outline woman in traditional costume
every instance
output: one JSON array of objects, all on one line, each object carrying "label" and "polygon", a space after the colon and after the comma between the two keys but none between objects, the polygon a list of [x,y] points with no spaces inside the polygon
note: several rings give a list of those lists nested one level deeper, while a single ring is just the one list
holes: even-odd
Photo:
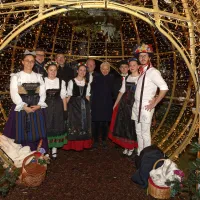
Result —
[{"label": "woman in traditional costume", "polygon": [[89,100],[90,96],[90,84],[87,83],[85,79],[86,71],[86,66],[81,64],[78,68],[77,73],[78,73],[77,77],[69,81],[67,89],[67,96],[68,94],[67,103],[67,108],[68,116],[67,123],[68,143],[62,148],[65,150],[73,150],[80,151],[86,148],[86,149],[91,148],[92,141],[91,138],[91,123],[90,104]]},{"label": "woman in traditional costume", "polygon": [[12,108],[10,113],[9,118],[5,126],[4,135],[10,138],[15,139],[15,142],[24,146],[30,146],[32,151],[37,149],[40,140],[43,139],[42,147],[48,152],[48,145],[46,135],[46,129],[45,125],[44,112],[43,108],[46,108],[47,106],[45,102],[46,96],[46,92],[44,83],[42,75],[36,73],[32,71],[35,61],[35,54],[26,50],[22,62],[23,66],[23,70],[17,73],[11,75],[10,92],[11,98],[14,104]]},{"label": "woman in traditional costume", "polygon": [[66,94],[67,94],[65,81],[62,80],[56,77],[57,73],[58,66],[56,62],[52,61],[49,61],[45,66],[46,72],[47,70],[48,77],[45,78],[46,96],[46,101],[45,101],[48,106],[45,110],[45,115],[47,131],[47,135],[49,148],[53,149],[52,150],[52,157],[55,159],[57,156],[57,148],[63,147],[63,145],[67,143],[67,135],[65,125],[66,103]]},{"label": "woman in traditional costume", "polygon": [[137,138],[135,128],[135,122],[131,119],[132,107],[134,102],[134,98],[137,80],[139,76],[139,72],[138,71],[139,67],[138,62],[136,58],[131,58],[129,61],[129,69],[131,73],[128,77],[124,77],[121,89],[120,90],[116,101],[114,105],[113,110],[115,110],[116,106],[118,106],[118,110],[114,117],[116,118],[114,122],[112,119],[112,122],[110,126],[109,138],[115,143],[119,145],[124,148],[123,154],[130,156],[132,155],[133,151],[137,146],[137,141],[136,143]]},{"label": "woman in traditional costume", "polygon": [[[120,90],[122,86],[123,80],[127,78],[129,74],[129,71],[128,60],[121,60],[119,63],[119,71],[121,72],[120,75],[115,78],[115,84],[114,82],[115,86],[114,84],[115,92],[114,94],[115,98],[115,102],[117,98]],[[109,129],[109,133],[112,132],[113,132],[114,127],[117,114],[119,105],[119,103],[113,107],[113,109],[111,121]]]}]

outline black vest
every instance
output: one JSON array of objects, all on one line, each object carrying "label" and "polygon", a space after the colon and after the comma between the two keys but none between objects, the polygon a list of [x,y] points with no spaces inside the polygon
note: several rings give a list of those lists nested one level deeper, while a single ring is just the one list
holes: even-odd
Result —
[{"label": "black vest", "polygon": [[87,84],[86,82],[85,86],[78,86],[73,78],[73,89],[72,96],[75,97],[80,96],[81,97],[85,97],[86,96]]}]

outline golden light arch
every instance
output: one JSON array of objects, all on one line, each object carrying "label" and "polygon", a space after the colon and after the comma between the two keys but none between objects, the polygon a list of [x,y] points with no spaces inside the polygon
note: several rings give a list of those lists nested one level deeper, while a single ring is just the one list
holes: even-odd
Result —
[{"label": "golden light arch", "polygon": [[[199,88],[198,78],[197,76],[196,57],[197,55],[195,49],[196,45],[195,36],[195,32],[200,33],[199,22],[191,13],[189,5],[190,1],[182,0],[181,2],[185,13],[181,15],[175,11],[173,13],[161,10],[159,9],[158,1],[152,0],[152,8],[146,7],[137,1],[126,1],[122,2],[112,1],[70,1],[50,0],[28,1],[17,1],[9,3],[2,3],[0,6],[1,15],[8,15],[5,18],[4,23],[1,27],[0,32],[1,39],[0,50],[3,50],[11,41],[28,28],[40,21],[55,15],[68,12],[68,11],[76,9],[86,9],[91,8],[96,9],[100,8],[110,10],[115,10],[123,12],[139,18],[153,27],[154,27],[167,38],[178,51],[186,64],[190,73],[191,77],[187,88],[185,100],[180,112],[173,125],[164,138],[157,144],[167,153],[170,149],[182,136],[186,132],[189,126],[190,129],[187,136],[182,143],[170,155],[171,159],[176,159],[189,143],[197,130],[199,125],[198,119],[199,109],[199,95],[196,91],[195,102],[196,107],[194,111],[194,115],[189,119],[186,125],[182,130],[176,140],[168,147],[163,147],[163,145],[173,133],[182,117],[183,114],[188,104],[191,92],[191,88],[194,87],[197,92]],[[166,19],[171,20],[175,20],[179,26],[183,22],[184,22],[189,31],[189,38],[190,46],[189,50],[185,48],[183,44],[179,40],[165,24]],[[22,22],[6,35],[2,34],[6,23],[10,15],[19,13],[26,13],[29,17]],[[159,131],[164,123],[170,109],[173,99],[176,79],[175,78],[168,106],[164,116],[160,124],[153,133],[153,139],[158,135]],[[198,1],[195,5],[198,10],[200,7]],[[30,15],[31,11],[35,14]]]}]

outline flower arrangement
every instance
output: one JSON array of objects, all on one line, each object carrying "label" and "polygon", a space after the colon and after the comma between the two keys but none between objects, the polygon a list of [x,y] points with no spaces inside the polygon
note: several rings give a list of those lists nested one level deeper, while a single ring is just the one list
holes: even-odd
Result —
[{"label": "flower arrangement", "polygon": [[[190,162],[189,165],[188,172],[187,170],[187,174],[184,178],[184,175],[182,171],[175,171],[174,173],[181,177],[181,182],[180,179],[175,179],[172,181],[167,181],[166,184],[171,187],[171,195],[172,197],[178,194],[184,194],[184,197],[186,194],[188,198],[186,199],[193,200],[199,200],[200,198],[200,160],[199,155],[196,159],[196,160]],[[199,154],[200,150],[200,144],[196,143],[193,143],[190,152]]]},{"label": "flower arrangement", "polygon": [[153,53],[153,49],[151,44],[145,44],[143,43],[142,45],[137,47],[135,51],[135,54],[142,53]]},{"label": "flower arrangement", "polygon": [[171,197],[175,197],[179,192],[183,186],[184,176],[184,175],[183,171],[179,170],[174,170],[174,179],[172,180],[167,180],[166,182],[166,186],[167,184],[170,188],[170,195]]},{"label": "flower arrangement", "polygon": [[36,162],[41,165],[51,164],[50,163],[50,159],[47,153],[45,156],[43,153],[36,151],[38,152],[36,152],[33,154],[34,156],[31,162],[34,162],[32,163]]}]

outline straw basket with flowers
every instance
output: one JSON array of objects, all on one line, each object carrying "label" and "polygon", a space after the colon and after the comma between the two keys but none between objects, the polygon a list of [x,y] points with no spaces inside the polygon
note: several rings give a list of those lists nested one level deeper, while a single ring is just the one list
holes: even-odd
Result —
[{"label": "straw basket with flowers", "polygon": [[[178,180],[178,186],[179,188],[181,185],[181,183],[183,179],[184,173],[180,170],[178,168],[176,164],[177,163],[175,163],[169,159],[160,159],[154,164],[153,169],[152,171],[151,169],[150,176],[148,182],[148,190],[149,194],[155,198],[160,199],[169,199],[170,197],[174,197],[176,194],[174,190],[174,187],[178,187],[174,183],[175,180]],[[164,161],[163,165],[160,167],[156,169],[155,170],[156,166],[160,161]],[[168,184],[168,182],[170,182],[173,184]]]},{"label": "straw basket with flowers", "polygon": [[[21,170],[21,173],[17,182],[17,184],[23,185],[29,187],[34,187],[38,186],[42,183],[45,178],[46,175],[47,165],[49,161],[49,157],[44,155],[43,153],[39,152],[40,147],[42,142],[42,140],[41,140],[39,145],[38,146],[38,151],[26,157],[23,162]],[[27,162],[30,161],[29,163]]]},{"label": "straw basket with flowers", "polygon": [[[158,186],[155,184],[154,183],[151,177],[149,177],[148,182],[148,193],[153,197],[157,199],[169,199],[170,197],[170,187],[162,187]],[[159,163],[157,162],[163,161],[166,159],[161,159],[156,162],[155,163],[153,167],[153,169],[155,169],[157,164]]]}]

